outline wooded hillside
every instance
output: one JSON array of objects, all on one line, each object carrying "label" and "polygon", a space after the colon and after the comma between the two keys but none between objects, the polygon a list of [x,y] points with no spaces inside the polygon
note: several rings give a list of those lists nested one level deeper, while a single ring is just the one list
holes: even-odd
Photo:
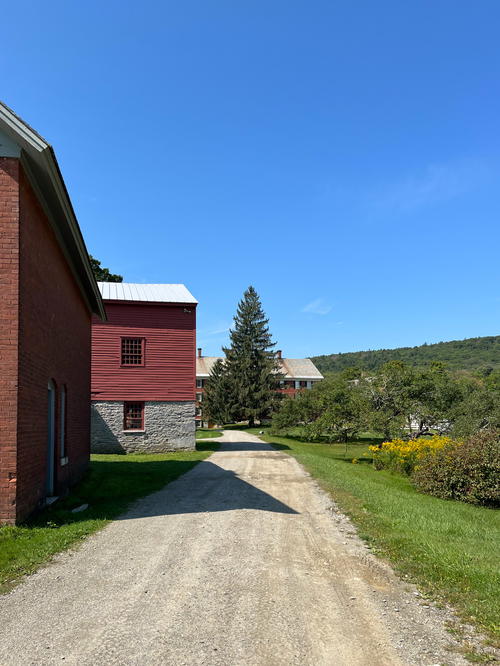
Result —
[{"label": "wooded hillside", "polygon": [[392,360],[399,360],[416,367],[426,367],[436,360],[446,363],[449,369],[474,371],[500,368],[500,336],[489,336],[473,338],[457,341],[442,342],[434,344],[425,344],[420,346],[391,349],[372,350],[348,353],[316,356],[311,358],[321,372],[337,372],[346,368],[355,367],[368,370],[375,370],[379,368],[385,363]]}]

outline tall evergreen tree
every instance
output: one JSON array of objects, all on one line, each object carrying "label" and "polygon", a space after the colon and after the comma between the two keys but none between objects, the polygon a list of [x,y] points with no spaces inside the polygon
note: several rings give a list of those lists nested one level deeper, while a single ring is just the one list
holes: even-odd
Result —
[{"label": "tall evergreen tree", "polygon": [[250,427],[254,425],[256,418],[260,420],[270,415],[279,398],[276,391],[280,377],[279,372],[279,364],[273,351],[274,346],[268,325],[269,321],[265,315],[258,294],[251,285],[245,292],[243,298],[239,303],[234,322],[234,327],[230,332],[230,347],[222,349],[226,356],[226,367],[230,381],[231,401],[234,406],[233,418],[239,420],[248,420]]},{"label": "tall evergreen tree", "polygon": [[216,423],[221,425],[232,421],[232,415],[234,410],[233,399],[233,392],[231,386],[231,381],[223,360],[218,358],[212,369],[206,384],[203,396],[202,409],[203,419],[207,421]]}]

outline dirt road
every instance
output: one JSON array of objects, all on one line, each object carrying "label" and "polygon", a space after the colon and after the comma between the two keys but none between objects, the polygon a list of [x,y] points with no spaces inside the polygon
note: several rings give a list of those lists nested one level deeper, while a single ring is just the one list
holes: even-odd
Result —
[{"label": "dirt road", "polygon": [[463,664],[462,658],[446,649],[452,640],[443,627],[443,612],[429,606],[366,550],[348,523],[293,458],[274,450],[248,433],[226,432],[221,450],[161,491],[138,502],[128,513],[88,540],[76,551],[65,553],[0,600],[0,664],[152,665],[339,666],[390,666],[398,664]]}]

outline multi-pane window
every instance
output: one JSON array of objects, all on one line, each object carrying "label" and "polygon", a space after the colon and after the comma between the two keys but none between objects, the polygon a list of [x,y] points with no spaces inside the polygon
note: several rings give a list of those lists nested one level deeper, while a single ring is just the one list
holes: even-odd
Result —
[{"label": "multi-pane window", "polygon": [[124,430],[144,430],[144,402],[124,402]]},{"label": "multi-pane window", "polygon": [[197,379],[196,382],[196,388],[203,388],[204,382],[204,380],[202,379]]},{"label": "multi-pane window", "polygon": [[143,338],[121,338],[121,365],[128,366],[137,366],[144,365],[144,342]]},{"label": "multi-pane window", "polygon": [[196,393],[196,400],[199,402],[201,402],[203,398],[203,394],[201,393]]}]

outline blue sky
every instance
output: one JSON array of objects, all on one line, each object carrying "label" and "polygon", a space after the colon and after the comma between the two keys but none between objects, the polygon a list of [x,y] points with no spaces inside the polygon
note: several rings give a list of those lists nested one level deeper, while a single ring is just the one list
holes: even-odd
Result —
[{"label": "blue sky", "polygon": [[496,0],[321,1],[227,0],[167,2],[20,1],[2,7],[1,98],[54,145],[89,251],[129,282],[184,282],[199,300],[198,339],[206,354],[218,354],[243,289],[252,283],[260,294],[278,345],[290,357],[417,344],[499,333],[500,159],[500,3]]}]

